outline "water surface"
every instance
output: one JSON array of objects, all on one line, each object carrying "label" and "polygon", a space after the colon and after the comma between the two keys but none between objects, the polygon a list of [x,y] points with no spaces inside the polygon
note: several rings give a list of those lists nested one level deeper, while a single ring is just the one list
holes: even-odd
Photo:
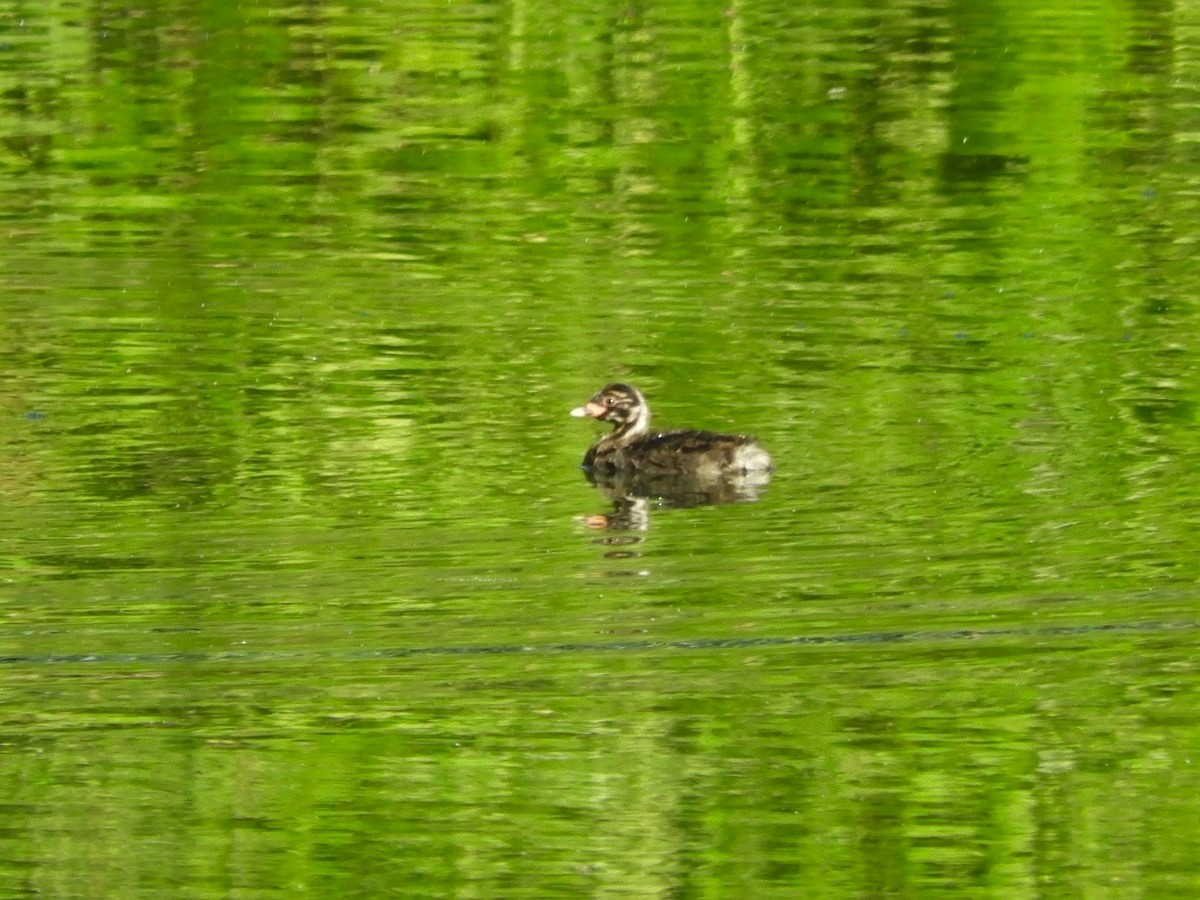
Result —
[{"label": "water surface", "polygon": [[[680,1],[657,6],[391,5],[33,9],[0,14],[0,285],[0,742],[0,892],[7,896],[747,895],[908,896],[1195,895],[1196,803],[1197,366],[1197,10],[1104,4],[800,8],[768,2],[713,10]],[[597,427],[567,415],[602,384],[619,378],[647,392],[658,424],[756,433],[779,466],[756,502],[685,507],[651,499],[625,518],[578,468]]]}]

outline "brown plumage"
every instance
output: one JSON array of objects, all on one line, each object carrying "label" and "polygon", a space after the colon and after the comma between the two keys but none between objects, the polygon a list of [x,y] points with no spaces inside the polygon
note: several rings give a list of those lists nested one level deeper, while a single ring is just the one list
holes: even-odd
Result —
[{"label": "brown plumage", "polygon": [[656,475],[723,476],[769,471],[773,468],[770,456],[752,437],[695,430],[649,431],[650,411],[643,395],[635,388],[627,384],[613,383],[598,391],[586,404],[571,411],[572,416],[593,418],[613,423],[613,430],[605,435],[588,450],[583,461],[584,467],[607,472],[633,472]]}]

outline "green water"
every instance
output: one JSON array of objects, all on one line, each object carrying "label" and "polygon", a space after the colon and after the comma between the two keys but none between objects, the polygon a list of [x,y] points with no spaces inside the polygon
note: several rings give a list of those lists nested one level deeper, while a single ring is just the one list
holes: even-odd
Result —
[{"label": "green water", "polygon": [[[12,4],[0,9],[0,854],[0,897],[440,896],[1191,897],[1200,894],[1200,672],[1197,667],[1200,403],[1200,8],[1194,3],[800,5],[769,0],[712,6],[675,3]],[[757,502],[687,507],[651,499],[626,516],[577,467],[597,428],[567,415],[604,382],[639,385],[661,424],[756,433],[779,466]]]}]

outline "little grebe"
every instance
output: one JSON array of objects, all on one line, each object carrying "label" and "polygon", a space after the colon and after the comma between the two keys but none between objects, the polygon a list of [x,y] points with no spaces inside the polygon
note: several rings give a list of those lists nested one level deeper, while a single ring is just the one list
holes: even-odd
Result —
[{"label": "little grebe", "polygon": [[588,450],[582,462],[585,468],[611,472],[625,471],[658,475],[729,476],[771,471],[773,467],[769,454],[752,437],[695,430],[649,431],[650,411],[643,394],[628,384],[612,383],[596,393],[586,404],[571,411],[571,416],[592,418],[613,423],[613,429]]}]

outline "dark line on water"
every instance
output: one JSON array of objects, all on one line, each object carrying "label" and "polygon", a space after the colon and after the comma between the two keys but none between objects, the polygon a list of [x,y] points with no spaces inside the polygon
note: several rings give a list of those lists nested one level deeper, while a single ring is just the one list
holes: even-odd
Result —
[{"label": "dark line on water", "polygon": [[[959,629],[943,631],[881,632],[857,634],[762,637],[739,637],[566,643],[444,646],[350,650],[330,655],[353,659],[399,659],[435,656],[481,656],[502,655],[634,652],[670,650],[709,650],[762,648],[976,641],[1010,637],[1051,638],[1107,634],[1166,633],[1198,630],[1199,622],[1141,622],[1050,626],[1034,628]],[[154,653],[10,655],[0,656],[0,665],[65,664],[260,662],[310,658],[315,654],[305,651],[220,651],[209,653]]]}]

